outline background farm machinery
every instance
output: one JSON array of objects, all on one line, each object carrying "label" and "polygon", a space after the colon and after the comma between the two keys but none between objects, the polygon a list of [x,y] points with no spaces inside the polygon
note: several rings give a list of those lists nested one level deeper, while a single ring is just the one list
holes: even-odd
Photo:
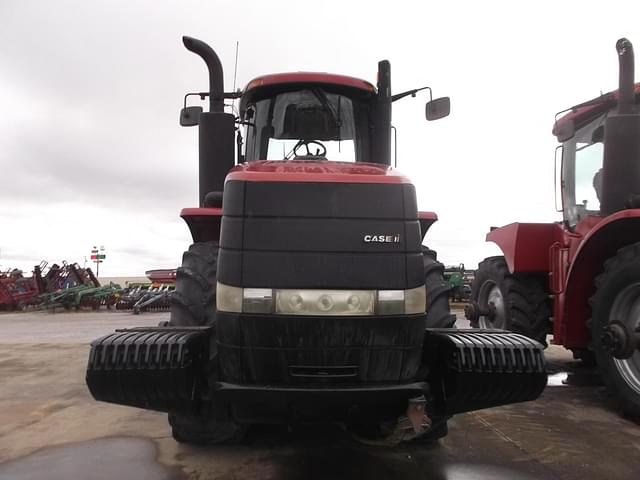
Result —
[{"label": "background farm machinery", "polygon": [[132,310],[135,315],[146,311],[170,311],[171,299],[176,285],[170,284],[137,283],[139,284],[133,284],[122,290],[118,295],[118,299],[115,304],[116,310]]},{"label": "background farm machinery", "polygon": [[33,282],[32,278],[24,278],[22,270],[14,269],[4,272],[0,272],[0,310],[13,310],[22,306],[31,300],[31,298],[38,294],[37,286]]},{"label": "background farm machinery", "polygon": [[175,282],[175,270],[154,270],[147,272],[150,282],[130,285],[123,289],[118,284],[110,283],[102,286],[90,268],[82,268],[76,263],[71,264],[63,261],[62,265],[54,264],[50,266],[44,261],[34,267],[32,276],[26,277],[21,270],[16,269],[0,272],[0,310],[19,310],[27,308],[46,310],[54,312],[60,309],[67,310],[88,308],[97,310],[103,306],[109,309],[114,307],[119,310],[132,310],[135,314],[147,311],[168,311]]},{"label": "background farm machinery", "polygon": [[117,310],[132,310],[135,315],[146,311],[169,311],[171,306],[171,300],[175,289],[176,269],[158,269],[145,272],[151,283],[134,283],[129,285],[119,293],[118,299],[115,305]]},{"label": "background farm machinery", "polygon": [[449,298],[451,302],[468,302],[471,297],[471,287],[474,277],[474,271],[465,269],[464,263],[457,266],[446,266],[443,275],[449,289]]},{"label": "background farm machinery", "polygon": [[50,266],[44,261],[34,267],[32,276],[26,278],[21,270],[16,269],[0,274],[0,310],[18,310],[26,308],[45,309],[54,310],[58,308],[68,309],[84,307],[98,308],[102,305],[110,305],[113,296],[119,289],[118,285],[101,286],[98,280],[89,268],[82,268],[77,264],[70,264],[63,261],[61,265],[55,263]]}]

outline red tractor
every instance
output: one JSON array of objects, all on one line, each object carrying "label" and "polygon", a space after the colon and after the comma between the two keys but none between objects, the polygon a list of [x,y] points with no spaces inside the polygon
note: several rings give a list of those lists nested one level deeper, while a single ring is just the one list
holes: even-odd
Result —
[{"label": "red tractor", "polygon": [[[430,212],[418,212],[415,189],[409,180],[391,167],[391,104],[422,89],[391,95],[389,61],[379,62],[377,87],[364,80],[341,75],[305,72],[265,75],[250,81],[242,92],[224,92],[222,67],[216,53],[202,41],[184,36],[185,47],[203,58],[209,70],[209,92],[186,94],[180,124],[199,126],[200,207],[181,210],[194,240],[178,269],[170,321],[158,327],[123,330],[92,342],[86,380],[95,399],[167,412],[175,439],[182,442],[217,443],[239,440],[251,423],[340,422],[383,443],[432,440],[447,434],[447,419],[455,413],[536,398],[547,383],[541,344],[518,334],[452,330],[456,317],[449,312],[448,291],[436,253],[420,243],[437,216]],[[439,98],[426,103],[427,120],[439,119],[449,114],[449,98]],[[190,95],[209,99],[209,113],[185,103]],[[240,99],[237,115],[225,112],[225,99]]]},{"label": "red tractor", "polygon": [[640,111],[640,84],[634,84],[634,61],[632,45],[627,39],[620,39],[616,46],[619,57],[619,89],[561,112],[566,114],[556,120],[553,131],[561,144],[558,148],[562,155],[561,178],[563,222],[547,224],[515,223],[492,230],[486,237],[502,249],[504,256],[487,258],[479,264],[472,287],[472,303],[466,309],[467,317],[475,327],[505,329],[523,334],[544,343],[548,333],[553,335],[553,342],[573,351],[574,357],[597,363],[604,381],[617,398],[623,412],[635,416],[640,415]]}]

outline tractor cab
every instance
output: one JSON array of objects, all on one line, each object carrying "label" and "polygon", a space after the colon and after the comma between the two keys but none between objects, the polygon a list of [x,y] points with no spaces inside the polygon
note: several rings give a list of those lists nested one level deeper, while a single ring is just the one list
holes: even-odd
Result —
[{"label": "tractor cab", "polygon": [[[240,95],[240,122],[244,127],[244,138],[238,137],[238,163],[259,160],[327,160],[351,162],[364,162],[391,165],[391,103],[408,95],[415,96],[418,91],[431,88],[425,87],[390,96],[390,66],[387,60],[378,63],[378,83],[377,88],[367,81],[343,75],[303,72],[266,75],[252,80]],[[426,105],[426,120],[435,120],[448,116],[450,109],[449,97],[431,99]]]},{"label": "tractor cab", "polygon": [[640,191],[640,165],[638,161],[639,143],[637,138],[638,116],[635,111],[640,100],[640,84],[628,83],[625,103],[621,105],[619,91],[611,92],[571,108],[568,113],[555,122],[553,132],[562,144],[559,150],[562,154],[561,185],[562,210],[565,223],[569,229],[574,230],[581,221],[589,217],[602,217],[630,207],[638,208],[634,199]]},{"label": "tractor cab", "polygon": [[353,162],[365,162],[370,160],[372,130],[374,123],[375,105],[373,101],[376,97],[374,86],[365,81],[338,75],[307,73],[266,75],[250,82],[241,97],[240,110],[241,122],[244,126],[244,146],[240,159],[244,161],[265,160],[331,160]]},{"label": "tractor cab", "polygon": [[[264,75],[249,82],[243,91],[224,92],[221,81],[222,68],[215,52],[192,39],[186,41],[185,45],[203,57],[210,71],[210,92],[186,93],[179,120],[182,126],[199,126],[200,148],[200,204],[204,207],[206,195],[211,192],[221,192],[226,174],[237,164],[256,161],[327,161],[375,163],[388,166],[392,165],[391,144],[391,107],[393,102],[428,89],[430,97],[425,109],[426,119],[430,121],[448,116],[450,111],[449,97],[433,98],[430,86],[391,95],[390,64],[385,59],[378,63],[377,85],[349,76],[324,73],[301,72]],[[209,112],[203,112],[202,106],[187,106],[187,99],[197,95],[203,100],[208,97],[210,105]],[[224,99],[240,99],[239,111],[233,114],[224,112]],[[235,129],[235,145],[232,143]]]}]

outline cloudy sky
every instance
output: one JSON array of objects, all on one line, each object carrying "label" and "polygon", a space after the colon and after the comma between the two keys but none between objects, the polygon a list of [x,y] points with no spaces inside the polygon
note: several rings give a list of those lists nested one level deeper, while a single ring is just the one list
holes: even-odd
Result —
[{"label": "cloudy sky", "polygon": [[343,73],[375,82],[377,60],[390,59],[394,93],[430,84],[436,96],[451,96],[451,117],[429,124],[424,119],[425,95],[395,103],[394,123],[398,130],[399,168],[417,184],[419,208],[437,212],[441,220],[431,228],[425,243],[439,251],[441,261],[475,266],[483,257],[497,253],[497,247],[483,243],[488,227],[516,221],[555,222],[553,171],[555,141],[550,132],[555,112],[617,87],[616,39],[625,35],[640,48],[640,1],[489,2],[261,1],[58,1],[0,0],[0,269],[18,267],[29,271],[40,260],[82,262],[93,245],[105,245],[107,256],[100,275],[138,275],[151,268],[175,267],[191,238],[178,214],[182,207],[197,206],[197,130],[178,127],[178,115],[184,92],[206,90],[207,78],[203,62],[183,48],[180,37],[184,34],[203,39],[216,49],[225,67],[225,89],[231,90],[236,41],[240,42],[238,86],[263,73],[304,70]]}]

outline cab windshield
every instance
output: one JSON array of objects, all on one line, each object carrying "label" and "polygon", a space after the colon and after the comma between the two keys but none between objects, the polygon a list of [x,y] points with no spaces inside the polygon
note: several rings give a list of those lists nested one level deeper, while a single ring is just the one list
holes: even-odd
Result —
[{"label": "cab windshield", "polygon": [[366,161],[368,154],[369,111],[368,104],[363,100],[327,91],[317,87],[309,87],[304,89],[289,91],[258,100],[247,105],[244,115],[246,130],[245,160],[309,160]]}]

